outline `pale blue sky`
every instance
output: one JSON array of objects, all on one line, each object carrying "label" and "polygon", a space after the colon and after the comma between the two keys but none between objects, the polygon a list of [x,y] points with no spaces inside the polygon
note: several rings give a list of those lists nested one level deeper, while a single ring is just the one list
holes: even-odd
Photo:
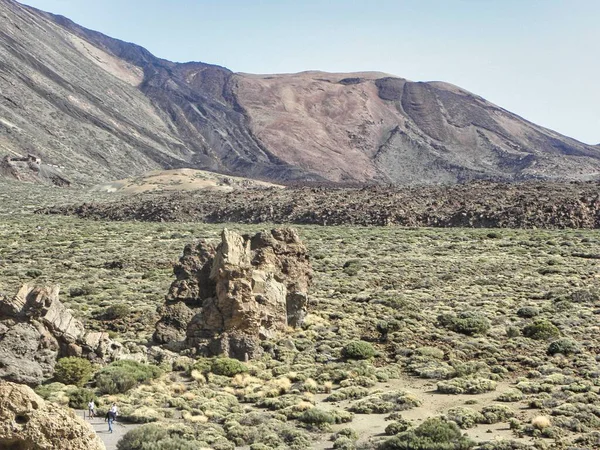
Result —
[{"label": "pale blue sky", "polygon": [[256,73],[278,73],[317,70],[344,72],[368,70],[382,71],[417,81],[441,80],[454,83],[534,122],[590,144],[600,144],[600,0],[328,0],[24,0],[26,4],[68,17],[84,26],[117,38],[144,46],[157,56],[176,61],[194,60],[222,65],[234,71]]}]

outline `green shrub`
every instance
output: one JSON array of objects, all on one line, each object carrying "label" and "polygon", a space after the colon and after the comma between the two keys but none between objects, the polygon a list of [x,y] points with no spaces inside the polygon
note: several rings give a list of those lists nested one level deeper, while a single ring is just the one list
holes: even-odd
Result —
[{"label": "green shrub", "polygon": [[128,305],[124,304],[114,304],[105,309],[101,316],[102,320],[114,320],[121,319],[125,318],[131,314],[131,309]]},{"label": "green shrub", "polygon": [[54,378],[59,382],[69,385],[70,384],[81,387],[91,379],[93,372],[93,367],[90,361],[84,358],[72,357],[60,358],[55,366]]},{"label": "green shrub", "polygon": [[100,393],[105,394],[112,394],[123,393],[143,382],[158,377],[161,373],[160,367],[140,363],[135,361],[127,360],[123,360],[114,362],[97,372],[95,378],[96,386]]},{"label": "green shrub", "polygon": [[497,383],[489,379],[477,378],[456,378],[451,380],[438,382],[436,391],[447,394],[480,394],[485,392],[494,391],[496,388]]},{"label": "green shrub", "polygon": [[200,450],[202,447],[201,442],[190,440],[179,435],[179,433],[173,430],[169,430],[166,426],[155,424],[146,424],[127,432],[117,444],[117,450]]},{"label": "green shrub", "polygon": [[482,414],[476,411],[469,408],[463,407],[457,407],[447,410],[446,417],[450,420],[456,423],[460,428],[465,429],[471,428],[477,424],[483,422],[484,418]]},{"label": "green shrub", "polygon": [[347,437],[343,436],[341,436],[334,441],[333,445],[333,449],[346,450],[355,450],[356,446],[355,441]]},{"label": "green shrub", "polygon": [[579,290],[571,294],[571,301],[578,303],[588,303],[592,304],[600,301],[600,291],[596,290]]},{"label": "green shrub", "polygon": [[404,391],[393,391],[391,392],[375,394],[356,402],[349,407],[350,411],[361,414],[375,414],[390,413],[394,411],[400,411],[410,409],[421,405],[421,401],[412,394]]},{"label": "green shrub", "polygon": [[500,394],[496,399],[497,401],[506,402],[516,402],[522,400],[524,396],[522,392],[516,389],[510,389]]},{"label": "green shrub", "polygon": [[43,272],[41,270],[37,269],[30,269],[26,271],[25,275],[31,278],[37,278],[41,276],[42,276]]},{"label": "green shrub", "polygon": [[438,323],[443,327],[459,333],[467,335],[484,334],[490,329],[491,325],[489,320],[482,314],[475,312],[466,311],[458,314],[459,315],[449,314],[443,314],[438,317]]},{"label": "green shrub", "polygon": [[69,290],[69,293],[70,297],[76,297],[92,295],[94,293],[94,289],[90,286],[85,286],[81,287],[74,287]]},{"label": "green shrub", "polygon": [[342,356],[347,359],[356,359],[361,360],[368,359],[376,355],[376,351],[370,343],[363,341],[352,341],[345,346],[342,350]]},{"label": "green shrub", "polygon": [[349,399],[356,399],[368,396],[370,392],[369,389],[359,386],[350,386],[348,387],[340,388],[327,397],[324,401],[332,402],[341,401]]},{"label": "green shrub", "polygon": [[214,360],[211,366],[211,371],[215,374],[230,377],[232,377],[238,374],[243,373],[248,371],[247,366],[239,360],[230,358],[219,358]]},{"label": "green shrub", "polygon": [[537,316],[540,312],[538,308],[530,306],[524,306],[526,307],[522,307],[517,310],[517,314],[519,317],[526,318],[531,318]]},{"label": "green shrub", "polygon": [[69,403],[69,407],[75,409],[87,409],[87,406],[90,401],[93,400],[97,407],[99,404],[98,399],[95,395],[93,390],[89,389],[82,388],[78,388],[69,392],[68,391]]},{"label": "green shrub", "polygon": [[386,426],[385,430],[385,434],[388,435],[396,435],[403,432],[407,431],[410,427],[410,422],[406,421],[408,420],[401,419],[400,420],[392,422]]},{"label": "green shrub", "polygon": [[312,408],[305,411],[300,415],[299,419],[301,422],[319,427],[329,424],[335,423],[335,418],[330,412],[326,411],[316,408]]},{"label": "green shrub", "polygon": [[560,339],[550,343],[547,352],[550,355],[554,355],[559,353],[564,355],[568,355],[580,352],[579,346],[577,342],[571,339]]},{"label": "green shrub", "polygon": [[429,418],[416,428],[402,433],[384,442],[379,446],[379,450],[468,450],[475,446],[475,442],[464,436],[456,423],[439,418]]},{"label": "green shrub", "polygon": [[511,409],[504,405],[490,405],[482,408],[481,413],[483,415],[483,419],[480,423],[492,424],[506,421],[511,418],[515,415]]},{"label": "green shrub", "polygon": [[335,440],[341,437],[345,437],[354,441],[358,440],[359,436],[358,432],[356,430],[346,427],[348,428],[343,428],[336,432],[333,436],[333,440]]},{"label": "green shrub", "polygon": [[538,320],[533,323],[528,325],[523,328],[523,335],[526,337],[537,340],[545,340],[559,337],[560,333],[559,329],[553,324],[546,320]]}]

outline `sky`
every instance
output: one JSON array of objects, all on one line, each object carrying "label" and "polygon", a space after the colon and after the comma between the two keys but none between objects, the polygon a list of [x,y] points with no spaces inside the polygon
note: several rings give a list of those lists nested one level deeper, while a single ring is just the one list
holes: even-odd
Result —
[{"label": "sky", "polygon": [[157,56],[174,61],[200,61],[221,65],[237,72],[258,73],[285,73],[313,70],[334,72],[381,71],[416,81],[444,81],[453,83],[533,122],[589,144],[600,144],[600,0],[229,0],[23,0],[26,4],[67,17],[84,26],[114,37],[141,45]]}]

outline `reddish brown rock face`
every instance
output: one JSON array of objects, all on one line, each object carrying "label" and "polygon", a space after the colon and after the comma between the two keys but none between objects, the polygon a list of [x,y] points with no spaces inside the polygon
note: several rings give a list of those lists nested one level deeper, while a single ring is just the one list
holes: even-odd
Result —
[{"label": "reddish brown rock face", "polygon": [[[482,178],[510,181],[528,179],[585,180],[598,177],[600,170],[600,148],[582,143],[536,125],[461,88],[443,82],[415,82],[377,72],[336,74],[315,71],[283,75],[257,75],[234,73],[225,68],[200,62],[176,63],[155,57],[143,48],[86,29],[66,19],[4,0],[0,4],[3,27],[0,43],[0,60],[3,64],[2,95],[3,114],[0,129],[4,129],[0,158],[10,149],[27,160],[22,163],[0,164],[0,176],[65,184],[66,180],[89,184],[126,177],[161,168],[197,168],[277,181],[312,181],[398,183],[402,184],[451,183]],[[41,165],[27,161],[29,151],[41,158]]]},{"label": "reddish brown rock face", "polygon": [[178,279],[172,285],[165,305],[158,310],[162,318],[156,325],[155,340],[161,343],[170,343],[176,340],[184,340],[186,345],[206,354],[224,354],[241,359],[252,358],[260,353],[260,340],[269,338],[291,326],[299,326],[304,318],[308,301],[307,292],[311,282],[311,268],[306,249],[293,229],[286,228],[259,233],[252,237],[239,235],[226,229],[222,232],[221,243],[216,247],[201,241],[195,248],[187,246],[181,259],[174,271]]}]

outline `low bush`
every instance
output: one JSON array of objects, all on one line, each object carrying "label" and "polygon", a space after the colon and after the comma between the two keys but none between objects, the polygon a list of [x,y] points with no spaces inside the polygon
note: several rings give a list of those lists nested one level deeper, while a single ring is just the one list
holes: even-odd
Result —
[{"label": "low bush", "polygon": [[480,423],[492,424],[506,421],[511,418],[515,415],[511,409],[504,405],[490,405],[483,408],[481,412],[483,419]]},{"label": "low bush", "polygon": [[87,409],[88,403],[93,400],[97,407],[99,403],[97,396],[96,398],[94,391],[90,389],[81,388],[77,388],[67,393],[69,400],[69,407],[75,409]]},{"label": "low bush", "polygon": [[531,318],[537,316],[540,312],[538,308],[530,306],[524,306],[526,307],[522,307],[517,310],[517,314],[519,317],[526,318]]},{"label": "low bush", "polygon": [[322,427],[326,425],[335,423],[335,417],[330,412],[326,411],[316,408],[312,408],[303,412],[298,418],[301,422],[318,427]]},{"label": "low bush", "polygon": [[478,424],[483,422],[484,416],[480,413],[476,411],[469,408],[463,407],[457,407],[447,410],[446,417],[450,420],[456,423],[460,428],[465,429],[471,428]]},{"label": "low bush", "polygon": [[346,450],[355,450],[356,446],[355,441],[352,440],[347,437],[343,436],[336,439],[333,444],[333,449]]},{"label": "low bush", "polygon": [[101,394],[112,394],[123,393],[131,389],[142,382],[158,377],[161,373],[160,367],[140,363],[135,361],[127,360],[120,360],[112,363],[95,374],[95,379],[96,387]]},{"label": "low bush", "polygon": [[70,297],[75,298],[73,297],[87,296],[91,295],[94,293],[94,289],[90,286],[84,286],[80,287],[74,287],[69,290],[69,293]]},{"label": "low bush", "polygon": [[201,448],[198,442],[184,438],[175,431],[163,426],[155,424],[146,424],[127,432],[117,444],[117,450],[198,450]]},{"label": "low bush", "polygon": [[437,385],[437,391],[446,394],[479,394],[487,392],[496,390],[497,382],[488,379],[478,378],[456,378],[446,381],[440,381]]},{"label": "low bush", "polygon": [[539,340],[546,340],[559,337],[560,333],[559,329],[554,325],[550,322],[546,320],[538,320],[524,327],[522,332],[524,336],[532,339]]},{"label": "low bush", "polygon": [[490,329],[491,325],[489,320],[482,314],[475,312],[466,311],[458,314],[459,315],[449,314],[443,314],[438,317],[438,323],[443,327],[459,333],[467,335],[484,334]]},{"label": "low bush", "polygon": [[211,366],[211,371],[215,374],[230,377],[232,377],[238,374],[243,373],[248,371],[247,366],[239,360],[230,358],[219,358],[214,360]]},{"label": "low bush", "polygon": [[105,309],[101,314],[100,317],[103,320],[114,320],[123,319],[127,317],[127,316],[131,314],[131,309],[128,305],[124,304],[114,304]]},{"label": "low bush", "polygon": [[399,434],[392,438],[384,442],[379,446],[379,450],[467,450],[473,448],[476,444],[468,438],[464,436],[456,423],[439,418],[429,418],[416,428]]},{"label": "low bush", "polygon": [[93,367],[89,360],[83,358],[73,357],[60,358],[55,366],[54,378],[59,382],[69,385],[70,384],[81,387],[91,379],[93,372]]},{"label": "low bush", "polygon": [[385,435],[396,435],[403,432],[407,431],[410,427],[410,422],[402,418],[398,420],[393,422],[392,422],[386,426],[385,431]]},{"label": "low bush", "polygon": [[496,399],[497,401],[506,402],[515,402],[519,401],[523,399],[523,394],[520,390],[514,389],[510,389],[500,394]]},{"label": "low bush", "polygon": [[325,401],[332,402],[345,400],[350,399],[355,399],[362,398],[368,396],[370,392],[369,389],[359,386],[351,386],[349,387],[341,388],[335,391],[326,398],[325,397]]},{"label": "low bush", "polygon": [[356,402],[350,406],[349,410],[356,413],[363,414],[379,414],[388,413],[410,409],[421,405],[421,401],[412,394],[404,391],[396,391],[380,394],[375,394]]},{"label": "low bush", "polygon": [[579,344],[574,340],[565,338],[554,341],[548,346],[547,353],[550,355],[554,355],[559,353],[564,355],[568,355],[580,352]]},{"label": "low bush", "polygon": [[42,276],[43,272],[41,270],[37,269],[30,269],[26,271],[25,275],[28,277],[33,278],[37,278],[41,276]]},{"label": "low bush", "polygon": [[376,355],[376,351],[370,343],[363,341],[352,341],[345,346],[342,350],[342,356],[347,359],[356,359],[361,360],[368,359]]}]

